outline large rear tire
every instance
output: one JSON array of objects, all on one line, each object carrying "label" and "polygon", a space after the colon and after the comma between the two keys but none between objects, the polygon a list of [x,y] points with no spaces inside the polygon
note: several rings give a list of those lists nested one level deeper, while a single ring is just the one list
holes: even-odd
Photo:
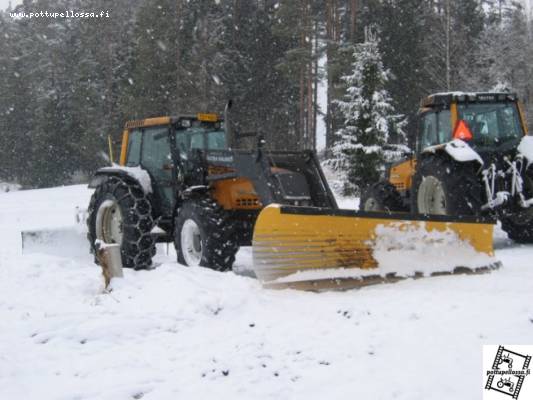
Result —
[{"label": "large rear tire", "polygon": [[226,271],[231,269],[235,260],[235,256],[239,248],[236,234],[237,224],[232,220],[231,215],[210,199],[193,199],[187,201],[179,208],[175,223],[174,241],[179,263],[188,266],[203,266],[219,271]]},{"label": "large rear tire", "polygon": [[383,212],[408,211],[404,205],[400,194],[397,190],[395,186],[388,182],[379,182],[372,185],[365,191],[361,197],[360,206],[360,210],[371,212]]},{"label": "large rear tire", "polygon": [[[141,187],[137,184],[128,182],[117,177],[110,177],[105,181],[97,186],[89,204],[87,224],[88,228],[88,238],[92,252],[96,254],[96,241],[100,240],[105,243],[115,243],[120,245],[122,258],[122,263],[124,268],[145,269],[150,268],[152,264],[152,258],[156,253],[155,242],[151,234],[154,224],[151,203]],[[98,263],[97,256],[94,260]]]},{"label": "large rear tire", "polygon": [[411,212],[430,215],[446,215],[450,216],[469,215],[477,215],[481,212],[482,200],[482,188],[481,181],[476,173],[476,165],[471,162],[463,163],[455,161],[444,155],[435,154],[423,157],[419,162],[413,180],[411,194]]}]

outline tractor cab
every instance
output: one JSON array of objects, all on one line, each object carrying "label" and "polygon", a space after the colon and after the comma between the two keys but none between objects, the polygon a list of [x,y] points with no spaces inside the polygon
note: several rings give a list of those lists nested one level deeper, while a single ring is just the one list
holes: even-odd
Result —
[{"label": "tractor cab", "polygon": [[472,215],[499,218],[504,229],[512,239],[523,242],[533,242],[533,154],[533,138],[527,134],[527,127],[521,105],[514,93],[473,93],[451,92],[432,94],[421,101],[419,113],[419,126],[415,156],[391,166],[386,181],[376,183],[366,190],[361,202],[365,210],[378,211],[384,210],[409,211],[414,214],[467,216]]},{"label": "tractor cab", "polygon": [[223,122],[219,120],[217,114],[199,114],[194,118],[181,117],[174,125],[174,134],[177,151],[181,160],[185,162],[189,159],[190,154],[196,150],[222,150],[227,149],[225,132]]},{"label": "tractor cab", "polygon": [[225,212],[229,212],[247,227],[241,229],[241,243],[250,243],[253,223],[261,209],[271,203],[325,207],[337,207],[332,194],[328,189],[317,158],[313,152],[268,151],[258,146],[253,149],[240,149],[237,139],[248,136],[229,128],[217,114],[197,114],[172,117],[160,117],[126,122],[123,134],[120,165],[97,172],[100,181],[110,174],[144,174],[149,176],[152,213],[160,228],[167,233],[171,232],[177,212],[184,203],[199,198],[210,199]]},{"label": "tractor cab", "polygon": [[[489,165],[493,163],[499,168],[504,168],[504,157],[514,158],[518,145],[523,137],[527,134],[527,127],[521,104],[514,93],[473,93],[452,92],[432,94],[421,100],[418,116],[419,125],[416,140],[416,157],[411,158],[392,165],[389,171],[389,182],[404,196],[403,209],[410,208],[408,195],[412,185],[412,180],[416,170],[417,164],[422,158],[444,148],[449,143],[455,139],[459,139],[476,152],[483,161]],[[460,150],[456,153],[465,153],[469,150]],[[473,154],[469,152],[469,157]]]},{"label": "tractor cab", "polygon": [[[148,173],[153,183],[153,195],[156,207],[165,217],[170,218],[176,205],[176,193],[183,189],[196,175],[201,174],[198,167],[202,153],[211,150],[221,150],[226,149],[226,141],[223,121],[215,114],[199,114],[195,115],[183,115],[175,117],[160,117],[141,120],[128,121],[124,128],[120,160],[120,165],[127,167],[140,167]],[[201,176],[195,179],[200,180]]]},{"label": "tractor cab", "polygon": [[495,151],[501,154],[515,148],[525,133],[525,125],[521,108],[516,95],[511,93],[440,93],[431,95],[422,100],[420,111],[420,121],[417,145],[418,154],[429,147],[447,143],[454,139],[459,139],[465,142],[483,156]]}]

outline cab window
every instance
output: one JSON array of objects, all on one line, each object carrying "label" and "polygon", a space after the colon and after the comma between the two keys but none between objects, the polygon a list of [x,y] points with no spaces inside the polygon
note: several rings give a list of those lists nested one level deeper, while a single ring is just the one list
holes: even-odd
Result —
[{"label": "cab window", "polygon": [[126,163],[126,166],[138,166],[140,162],[141,149],[142,137],[142,133],[140,129],[133,129],[129,131],[128,142],[128,151]]},{"label": "cab window", "polygon": [[426,147],[438,144],[437,131],[437,116],[435,112],[427,112],[423,117],[421,123],[420,150]]},{"label": "cab window", "polygon": [[176,145],[181,158],[186,159],[188,158],[188,154],[193,150],[221,150],[226,149],[226,143],[225,132],[222,130],[214,130],[210,127],[198,126],[195,126],[185,129],[176,130]]},{"label": "cab window", "polygon": [[204,139],[203,130],[197,130],[186,133],[191,136],[190,137],[190,144],[189,148],[192,150],[193,149],[204,149]]},{"label": "cab window", "polygon": [[212,131],[207,133],[207,145],[208,149],[213,150],[222,150],[226,148],[226,141],[225,132],[223,131]]},{"label": "cab window", "polygon": [[451,114],[450,110],[442,110],[437,113],[438,117],[437,132],[438,130],[438,140],[439,144],[449,142],[451,139],[452,134],[451,119]]},{"label": "cab window", "polygon": [[427,147],[449,142],[451,139],[452,134],[451,119],[451,112],[447,109],[443,109],[438,111],[431,111],[424,114],[421,119],[420,130],[421,131],[418,150],[420,151]]},{"label": "cab window", "polygon": [[517,140],[522,137],[523,132],[517,107],[515,103],[474,103],[470,104],[460,104],[458,108],[459,114],[459,118],[467,122],[473,134],[473,142],[479,145],[504,142],[508,140]]},{"label": "cab window", "polygon": [[168,127],[166,126],[161,127],[145,128],[142,146],[142,166],[154,174],[155,174],[162,170],[163,165],[171,163],[170,145],[168,139]]}]

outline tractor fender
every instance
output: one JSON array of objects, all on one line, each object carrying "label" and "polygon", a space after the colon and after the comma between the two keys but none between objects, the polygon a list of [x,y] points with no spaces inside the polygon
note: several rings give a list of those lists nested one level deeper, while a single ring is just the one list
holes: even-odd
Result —
[{"label": "tractor fender", "polygon": [[467,143],[459,139],[455,139],[449,142],[437,145],[427,147],[421,152],[424,154],[446,153],[448,155],[454,160],[458,162],[464,163],[473,161],[477,161],[483,167],[484,162],[478,153],[470,147]]},{"label": "tractor fender", "polygon": [[95,188],[109,177],[112,176],[116,176],[121,178],[128,182],[138,184],[143,190],[145,194],[149,194],[153,193],[151,179],[147,171],[140,167],[127,167],[115,165],[114,166],[101,168],[95,173],[88,185],[89,188]]},{"label": "tractor fender", "polygon": [[521,141],[518,147],[518,153],[522,155],[527,161],[527,167],[529,167],[532,163],[533,165],[533,136],[524,136],[521,140]]}]

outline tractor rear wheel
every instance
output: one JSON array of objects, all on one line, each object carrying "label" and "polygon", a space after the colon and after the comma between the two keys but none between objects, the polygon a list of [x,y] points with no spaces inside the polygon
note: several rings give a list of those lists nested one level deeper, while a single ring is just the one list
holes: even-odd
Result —
[{"label": "tractor rear wheel", "polygon": [[[156,251],[155,242],[151,234],[154,224],[151,203],[140,185],[128,182],[118,177],[110,177],[105,181],[97,186],[89,204],[87,224],[88,228],[88,238],[92,252],[96,254],[96,241],[99,240],[107,244],[120,244],[123,267],[138,269],[150,268]],[[97,256],[95,262],[98,263]]]},{"label": "tractor rear wheel", "polygon": [[360,203],[360,210],[372,212],[384,212],[407,211],[403,204],[401,196],[394,185],[388,182],[379,182],[370,186],[362,195]]},{"label": "tractor rear wheel", "polygon": [[230,214],[222,209],[218,204],[209,199],[186,200],[179,209],[175,222],[174,242],[178,258],[178,262],[187,266],[204,266],[219,271],[230,270],[235,260],[235,256],[239,248],[236,238],[237,224],[232,219]]},{"label": "tractor rear wheel", "polygon": [[471,163],[463,163],[452,160],[447,157],[438,154],[424,157],[419,162],[413,181],[411,192],[411,212],[430,215],[447,215],[451,216],[466,215],[476,215],[480,213],[482,202],[482,188],[481,181],[476,175],[475,166]]}]

